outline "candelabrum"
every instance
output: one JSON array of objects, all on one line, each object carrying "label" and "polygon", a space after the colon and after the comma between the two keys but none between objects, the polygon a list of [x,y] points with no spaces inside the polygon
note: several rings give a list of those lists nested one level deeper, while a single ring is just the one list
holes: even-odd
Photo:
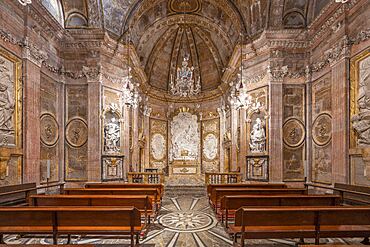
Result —
[{"label": "candelabrum", "polygon": [[232,87],[229,99],[230,104],[236,108],[237,109],[243,108],[246,109],[251,110],[251,111],[260,109],[261,105],[261,104],[257,99],[253,102],[253,98],[248,92],[246,84],[242,81],[241,76],[241,74],[238,74],[238,78],[236,83]]}]

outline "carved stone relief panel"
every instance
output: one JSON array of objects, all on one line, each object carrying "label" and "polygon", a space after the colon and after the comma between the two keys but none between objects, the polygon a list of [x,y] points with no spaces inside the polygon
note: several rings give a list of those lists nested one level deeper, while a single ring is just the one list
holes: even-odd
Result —
[{"label": "carved stone relief panel", "polygon": [[370,109],[370,50],[366,50],[351,60],[351,99],[350,110],[351,114],[350,135],[351,182],[354,184],[363,185],[370,185]]},{"label": "carved stone relief panel", "polygon": [[18,184],[22,182],[22,103],[22,65],[21,60],[10,53],[0,48],[0,186]]},{"label": "carved stone relief panel", "polygon": [[150,166],[154,168],[158,168],[160,170],[164,169],[167,165],[167,130],[167,121],[156,119],[151,118],[150,121]]},{"label": "carved stone relief panel", "polygon": [[266,181],[270,180],[269,179],[269,175],[268,169],[269,171],[268,164],[268,156],[263,155],[265,156],[257,156],[247,157],[247,180]]},{"label": "carved stone relief panel", "polygon": [[312,153],[312,181],[322,183],[330,184],[332,181],[332,144],[331,140],[332,134],[332,121],[331,114],[332,106],[331,99],[332,95],[331,90],[331,81],[330,77],[325,77],[317,81],[313,84],[312,89]]},{"label": "carved stone relief panel", "polygon": [[196,160],[199,158],[200,140],[200,133],[198,120],[198,116],[194,115],[189,112],[181,112],[174,117],[171,123],[171,160],[184,160],[182,159]]},{"label": "carved stone relief panel", "polygon": [[20,119],[17,119],[21,116],[19,112],[21,105],[21,98],[19,98],[22,89],[21,86],[21,78],[19,73],[21,72],[21,65],[19,60],[8,53],[4,51],[0,50],[0,147],[16,147],[17,145],[18,138],[17,134],[20,134],[21,130],[18,130]]},{"label": "carved stone relief panel", "polygon": [[204,172],[218,172],[220,163],[219,158],[219,134],[220,122],[219,118],[214,119],[202,121],[202,166]]},{"label": "carved stone relief panel", "polygon": [[66,89],[66,102],[67,106],[65,132],[66,145],[65,146],[66,157],[65,166],[65,177],[66,181],[87,181],[87,168],[88,164],[87,161],[88,157],[87,148],[88,135],[87,116],[88,116],[87,107],[88,102],[87,95],[87,85],[68,85]]},{"label": "carved stone relief panel", "polygon": [[304,85],[284,85],[283,98],[284,113],[283,136],[283,140],[284,144],[283,153],[284,164],[283,169],[283,177],[284,181],[304,181],[305,142],[306,133],[305,128],[305,89]]},{"label": "carved stone relief panel", "polygon": [[113,156],[107,155],[103,155],[102,158],[102,180],[105,181],[113,181],[122,180],[123,178],[123,162],[124,156],[118,155]]}]

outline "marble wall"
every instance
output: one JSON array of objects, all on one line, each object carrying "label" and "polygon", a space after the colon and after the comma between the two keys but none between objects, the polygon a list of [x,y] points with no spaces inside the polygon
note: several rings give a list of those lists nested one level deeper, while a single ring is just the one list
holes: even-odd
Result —
[{"label": "marble wall", "polygon": [[[128,169],[158,168],[167,172],[170,164],[171,136],[171,121],[176,110],[186,107],[193,110],[199,124],[197,149],[201,171],[241,171],[243,179],[301,184],[306,177],[309,181],[327,184],[342,182],[365,185],[369,183],[368,99],[369,30],[368,1],[360,0],[344,4],[332,2],[320,4],[316,0],[314,8],[308,1],[275,1],[268,5],[266,1],[234,1],[243,10],[235,25],[231,25],[231,17],[236,14],[218,1],[202,1],[202,7],[190,8],[189,15],[194,12],[213,19],[215,23],[203,22],[216,46],[210,46],[215,55],[218,42],[220,48],[217,61],[224,68],[217,83],[208,85],[212,90],[193,98],[176,99],[161,91],[151,89],[145,65],[151,48],[150,38],[156,27],[166,29],[165,22],[159,21],[151,26],[151,21],[166,17],[169,12],[176,12],[176,5],[169,7],[161,1],[155,8],[141,4],[128,22],[137,23],[132,33],[132,45],[121,45],[128,37],[124,36],[117,42],[122,27],[109,18],[122,17],[129,9],[129,5],[120,5],[118,1],[101,1],[102,5],[89,1],[63,1],[66,10],[65,25],[79,26],[79,29],[64,29],[38,0],[26,8],[16,1],[4,0],[0,8],[0,185],[34,182],[40,183],[61,181],[76,182],[125,179]],[[230,99],[241,93],[240,83],[251,98],[248,107],[242,107]],[[253,39],[241,38],[237,31],[243,19],[248,19],[246,28]],[[104,16],[108,29],[102,29],[101,14],[119,10],[119,12]],[[223,34],[212,25],[230,26]],[[217,15],[225,7],[228,14],[224,19]],[[263,13],[267,13],[269,21],[264,20]],[[154,37],[159,38],[163,33],[157,32]],[[218,38],[222,36],[229,37],[229,41]],[[234,46],[239,39],[243,44]],[[171,25],[178,20],[173,17]],[[82,28],[87,25],[97,28]],[[95,15],[96,20],[87,19]]]}]

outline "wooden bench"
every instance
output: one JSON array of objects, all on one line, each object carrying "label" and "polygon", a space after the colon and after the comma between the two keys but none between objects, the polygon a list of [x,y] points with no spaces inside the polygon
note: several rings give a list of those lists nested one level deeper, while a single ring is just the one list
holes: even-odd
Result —
[{"label": "wooden bench", "polygon": [[53,244],[57,244],[58,236],[63,235],[68,235],[69,240],[71,234],[89,235],[93,234],[100,235],[115,235],[127,237],[131,240],[131,246],[134,246],[134,239],[136,235],[136,242],[138,245],[138,238],[139,234],[142,229],[140,212],[134,207],[43,207],[6,207],[0,209],[0,242],[3,243],[3,234],[52,234],[53,238]]},{"label": "wooden bench", "polygon": [[146,195],[150,197],[154,202],[155,207],[155,211],[159,210],[161,203],[161,198],[160,198],[158,189],[154,188],[67,188],[65,189],[64,190],[64,194],[69,195]]},{"label": "wooden bench", "polygon": [[334,186],[334,193],[337,194],[341,195],[343,202],[348,204],[355,205],[369,205],[370,203],[370,187],[368,186],[348,185],[350,184],[335,183]]},{"label": "wooden bench", "polygon": [[315,244],[319,244],[320,237],[327,237],[331,238],[342,237],[364,237],[366,238],[370,236],[370,207],[345,207],[341,206],[337,207],[281,207],[244,207],[237,210],[235,217],[235,224],[230,227],[236,242],[238,234],[241,234],[241,246],[244,246],[244,239],[289,238],[315,238]]},{"label": "wooden bench", "polygon": [[153,208],[153,204],[149,196],[143,195],[144,196],[136,195],[131,196],[129,195],[31,195],[30,198],[30,205],[33,206],[92,206],[105,206],[116,207],[120,206],[125,207],[129,207],[131,206],[137,208],[141,213],[144,218],[146,224],[150,224],[150,220],[151,216],[155,216]]},{"label": "wooden bench", "polygon": [[86,183],[85,186],[85,188],[156,188],[160,191],[159,192],[162,199],[164,192],[164,185],[162,184],[146,184],[128,183]]},{"label": "wooden bench", "polygon": [[211,202],[217,214],[217,210],[219,207],[221,198],[228,195],[270,195],[275,194],[279,195],[286,194],[292,194],[303,195],[308,193],[307,189],[301,188],[217,188],[216,187],[215,192],[211,198]]},{"label": "wooden bench", "polygon": [[237,183],[233,184],[211,184],[207,185],[207,194],[210,198],[214,192],[216,188],[287,188],[287,186],[286,184],[278,183],[253,183],[249,184],[243,183]]},{"label": "wooden bench", "polygon": [[221,199],[221,203],[220,207],[222,223],[225,223],[225,226],[228,227],[228,223],[230,218],[234,218],[235,211],[241,207],[248,206],[313,206],[340,206],[340,196],[334,195],[245,195],[241,196],[237,195],[238,196],[225,196]]},{"label": "wooden bench", "polygon": [[29,196],[33,194],[37,194],[37,190],[41,190],[46,189],[53,187],[59,187],[59,191],[63,191],[64,185],[64,183],[56,183],[41,186],[37,187],[35,183],[25,183],[27,184],[23,184],[7,186],[0,187],[0,205],[3,206],[11,206],[15,205],[22,206],[28,205],[27,204],[29,200]]}]

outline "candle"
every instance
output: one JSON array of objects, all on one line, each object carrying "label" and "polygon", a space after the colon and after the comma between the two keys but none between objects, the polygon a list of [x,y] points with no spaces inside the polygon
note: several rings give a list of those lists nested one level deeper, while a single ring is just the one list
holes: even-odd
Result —
[{"label": "candle", "polygon": [[51,175],[51,165],[50,160],[47,160],[47,179],[50,179]]}]

